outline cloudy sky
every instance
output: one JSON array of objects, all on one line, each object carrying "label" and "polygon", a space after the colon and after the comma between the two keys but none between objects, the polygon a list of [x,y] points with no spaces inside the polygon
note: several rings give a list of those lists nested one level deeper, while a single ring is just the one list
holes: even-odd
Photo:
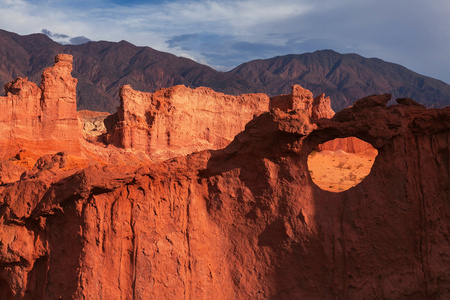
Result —
[{"label": "cloudy sky", "polygon": [[168,0],[145,1],[141,0],[0,0],[0,28],[23,35],[42,32],[61,42],[79,43],[89,39],[95,41],[102,40],[115,41],[126,40],[138,46],[144,46],[190,58],[219,70],[228,70],[246,61],[288,54],[297,54],[324,49],[332,49],[341,53],[357,53],[366,57],[376,57],[403,65],[416,72],[450,83],[450,0],[251,0],[200,0],[196,1]]}]

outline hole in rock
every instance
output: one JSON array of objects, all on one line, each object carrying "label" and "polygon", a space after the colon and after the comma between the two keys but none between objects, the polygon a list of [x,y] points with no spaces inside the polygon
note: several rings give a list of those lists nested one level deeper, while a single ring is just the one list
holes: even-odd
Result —
[{"label": "hole in rock", "polygon": [[334,192],[341,192],[349,189],[360,183],[370,172],[378,152],[371,144],[354,137],[340,138],[329,141],[323,144],[318,145],[314,151],[309,154],[307,163],[311,177],[314,183],[324,190]]}]

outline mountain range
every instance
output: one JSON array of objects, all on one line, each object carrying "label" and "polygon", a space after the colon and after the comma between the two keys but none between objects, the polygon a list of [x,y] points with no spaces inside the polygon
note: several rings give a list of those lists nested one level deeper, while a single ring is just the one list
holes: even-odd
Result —
[{"label": "mountain range", "polygon": [[240,65],[229,72],[220,72],[189,59],[158,51],[148,47],[139,47],[125,41],[115,42],[98,41],[77,45],[61,45],[43,34],[34,34],[23,36],[0,29],[0,83],[6,83],[18,77],[27,77],[32,81],[39,84],[42,71],[53,64],[53,58],[61,52],[74,55],[73,76],[78,79],[77,92],[78,109],[115,112],[119,104],[118,91],[121,85],[130,84],[134,89],[146,92],[153,92],[161,88],[181,84],[191,87],[207,86],[216,91],[234,95],[245,93],[262,92],[270,96],[291,93],[291,85],[298,84],[312,91],[315,96],[324,93],[332,98],[332,108],[336,111],[352,105],[355,100],[371,94],[390,93],[396,98],[406,97],[412,98],[428,107],[444,107],[450,105],[450,86],[442,81],[418,74],[402,66],[375,58],[365,58],[356,54],[341,54],[331,50],[316,51],[312,53],[285,55],[268,59],[251,61]]}]

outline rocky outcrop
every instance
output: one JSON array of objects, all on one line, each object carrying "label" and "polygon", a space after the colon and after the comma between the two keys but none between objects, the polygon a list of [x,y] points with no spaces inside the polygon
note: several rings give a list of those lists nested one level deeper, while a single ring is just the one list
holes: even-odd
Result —
[{"label": "rocky outcrop", "polygon": [[[337,113],[332,119],[312,120],[307,112],[274,110],[262,114],[248,123],[243,131],[223,150],[203,151],[158,163],[138,167],[108,166],[92,166],[76,172],[64,169],[64,154],[43,159],[30,174],[19,181],[1,187],[1,215],[0,278],[1,296],[8,299],[158,299],[412,299],[445,299],[450,297],[449,193],[450,109],[424,109],[417,106],[395,105],[387,107],[362,104]],[[324,192],[312,182],[306,163],[308,154],[319,144],[335,138],[350,137],[357,137],[373,145],[379,153],[371,172],[359,185],[341,193]]]},{"label": "rocky outcrop", "polygon": [[116,115],[109,118],[112,124],[107,126],[111,128],[106,135],[106,143],[115,145],[119,147],[145,153],[154,160],[158,161],[207,149],[220,149],[226,147],[238,133],[242,131],[245,125],[256,116],[271,109],[280,109],[284,111],[301,110],[314,119],[325,117],[332,117],[334,113],[330,106],[330,99],[322,95],[314,99],[311,92],[298,85],[292,86],[292,93],[271,98],[264,94],[246,94],[238,96],[233,96],[215,92],[211,89],[202,87],[193,90],[182,85],[160,90],[154,93],[145,93],[133,90],[130,86],[123,86],[120,91],[121,104]]},{"label": "rocky outcrop", "polygon": [[[228,145],[236,135],[244,129],[245,124],[258,115],[271,109],[292,110],[303,110],[314,118],[328,117],[332,116],[329,98],[320,97],[313,99],[312,93],[298,85],[292,86],[292,93],[271,98],[264,94],[247,94],[239,96],[226,95],[205,87],[190,89],[182,85],[160,90],[152,94],[135,91],[129,86],[123,86],[120,90],[121,105],[116,114],[110,116],[106,113],[78,112],[82,121],[81,125],[76,110],[76,88],[77,80],[72,77],[72,55],[61,54],[55,57],[55,66],[44,71],[40,88],[25,78],[19,78],[5,85],[6,97],[0,97],[0,107],[5,113],[0,118],[0,125],[2,158],[11,158],[21,149],[30,149],[41,155],[57,152],[63,150],[70,154],[87,157],[105,152],[103,149],[81,146],[80,139],[82,139],[81,127],[83,127],[83,137],[94,144],[97,140],[107,145],[111,144],[155,161],[159,161],[201,150],[222,148]],[[109,162],[109,154],[100,155]]]},{"label": "rocky outcrop", "polygon": [[202,150],[223,148],[231,142],[235,135],[244,129],[245,124],[255,116],[267,111],[270,99],[264,94],[252,94],[237,96],[231,96],[216,92],[208,88],[191,89],[184,86],[178,86],[160,90],[152,94],[135,91],[129,86],[123,86],[120,91],[121,105],[117,113],[118,121],[108,133],[106,142],[128,149],[144,152],[154,159],[161,160]]},{"label": "rocky outcrop", "polygon": [[5,97],[0,97],[0,134],[1,158],[14,156],[21,148],[35,149],[42,154],[63,149],[71,153],[79,153],[81,133],[76,111],[76,86],[77,80],[71,76],[72,66],[72,56],[61,54],[55,57],[55,66],[46,69],[42,75],[40,88],[25,78],[19,78],[5,85]]},{"label": "rocky outcrop", "polygon": [[[357,101],[355,105],[332,116],[328,99],[322,95],[314,99],[308,90],[294,85],[292,94],[269,99],[265,94],[229,96],[204,88],[190,89],[180,85],[151,94],[138,92],[126,85],[121,91],[122,104],[117,114],[106,117],[104,124],[108,133],[95,142],[81,141],[74,104],[75,80],[70,76],[71,56],[57,56],[55,66],[44,72],[41,88],[21,78],[6,85],[7,96],[0,99],[2,144],[2,153],[13,152],[0,167],[0,299],[391,299],[445,299],[450,297],[449,191],[450,187],[450,108],[427,109],[410,99],[400,99],[397,105],[386,107],[391,95],[370,96]],[[307,157],[319,145],[336,138],[359,138],[376,148],[379,152],[370,174],[359,185],[340,193],[326,192],[313,183],[307,165]],[[13,149],[34,144],[36,153]],[[80,161],[71,156],[80,146],[84,160]],[[120,147],[99,143],[103,139]],[[148,156],[159,162],[150,164]],[[80,114],[91,120],[92,114]]]},{"label": "rocky outcrop", "polygon": [[[316,149],[318,151],[329,150],[333,151],[338,150],[342,150],[349,153],[356,153],[368,151],[374,151],[374,148],[368,143],[362,140],[355,137],[349,137],[345,138],[337,138],[326,142],[317,146]],[[317,119],[324,118],[331,119],[335,114],[331,107],[330,103],[331,101],[329,97],[326,97],[322,94],[315,98],[313,103],[312,114],[312,119]],[[392,95],[388,94],[383,97],[382,102],[386,105],[387,101],[389,101]],[[365,97],[360,103],[366,103],[369,107],[370,97]],[[356,108],[358,108],[358,102],[355,102]],[[378,99],[377,96],[373,98]],[[388,100],[384,103],[384,102],[386,99]]]},{"label": "rocky outcrop", "polygon": [[329,97],[325,97],[325,94],[322,93],[322,94],[315,98],[312,104],[311,115],[312,120],[317,120],[321,118],[325,118],[329,119],[333,117],[335,113],[331,108],[331,100]]},{"label": "rocky outcrop", "polygon": [[[286,112],[292,110],[301,110],[307,112],[311,117],[311,119],[316,120],[323,118],[330,119],[336,114],[331,108],[331,99],[322,94],[315,98],[309,90],[305,89],[298,85],[292,87],[293,92],[290,94],[277,96],[270,98],[270,109],[279,109]],[[342,150],[349,153],[355,153],[367,151],[373,151],[373,147],[368,143],[354,137],[349,137],[345,138],[339,138],[328,141],[326,143],[318,145],[316,148],[317,151],[329,150],[333,151],[338,150]],[[368,97],[361,102],[370,106],[370,97]],[[383,100],[388,97],[387,102],[391,97],[388,93]]]},{"label": "rocky outcrop", "polygon": [[269,109],[273,109],[277,108],[283,111],[294,110],[301,110],[306,111],[309,116],[312,113],[313,97],[312,93],[308,90],[303,88],[299,85],[293,85],[291,94],[281,95],[270,98],[270,105]]}]

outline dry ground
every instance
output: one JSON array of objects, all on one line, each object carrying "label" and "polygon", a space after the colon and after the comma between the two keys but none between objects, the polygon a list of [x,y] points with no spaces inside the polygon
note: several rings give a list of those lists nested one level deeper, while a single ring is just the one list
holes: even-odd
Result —
[{"label": "dry ground", "polygon": [[342,192],[358,184],[369,174],[378,152],[374,149],[363,152],[355,153],[348,153],[341,150],[332,151],[326,150],[319,152],[312,152],[308,158],[308,166],[313,182],[324,190],[335,192]]}]

